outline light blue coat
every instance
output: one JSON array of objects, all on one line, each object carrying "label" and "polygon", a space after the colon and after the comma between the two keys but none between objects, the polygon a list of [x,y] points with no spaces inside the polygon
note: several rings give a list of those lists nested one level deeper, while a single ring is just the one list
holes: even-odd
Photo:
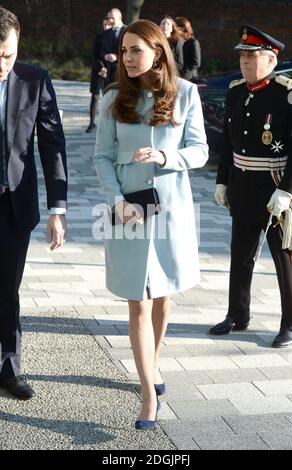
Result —
[{"label": "light blue coat", "polygon": [[[109,109],[117,92],[113,89],[105,94],[102,101],[98,125],[94,163],[108,203],[111,208],[123,198],[123,194],[136,191],[154,186],[157,190],[162,208],[160,215],[149,217],[143,226],[137,226],[135,233],[132,227],[117,225],[112,229],[112,238],[107,238],[105,244],[106,266],[106,282],[108,290],[121,297],[133,300],[143,300],[147,287],[151,298],[161,297],[191,288],[199,281],[200,276],[192,194],[187,169],[202,167],[208,159],[208,149],[204,128],[201,104],[196,85],[178,78],[178,93],[175,105],[174,118],[179,125],[175,128],[171,125],[153,127],[147,124],[152,112],[154,100],[152,92],[146,91],[142,92],[137,109],[145,121],[138,124],[127,124],[116,122],[112,117]],[[163,168],[154,163],[144,164],[131,162],[134,152],[141,147],[150,147],[164,151],[167,159]]]}]

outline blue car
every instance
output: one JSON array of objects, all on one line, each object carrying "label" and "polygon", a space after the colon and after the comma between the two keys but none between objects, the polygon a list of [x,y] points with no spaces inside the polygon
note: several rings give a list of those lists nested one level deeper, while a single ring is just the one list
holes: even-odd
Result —
[{"label": "blue car", "polygon": [[[226,95],[229,88],[229,84],[232,80],[241,79],[242,75],[240,71],[236,71],[209,77],[203,77],[198,79],[196,83],[201,97],[205,126],[210,153],[210,161],[213,162],[217,161],[220,153],[222,135],[226,103]],[[275,67],[275,73],[292,78],[292,62],[283,62]]]},{"label": "blue car", "polygon": [[[231,72],[222,73],[206,77],[199,78],[196,82],[200,90],[207,88],[217,88],[224,89],[228,90],[229,84],[232,80],[242,79],[242,76],[240,70],[236,70]],[[275,69],[275,73],[287,76],[288,78],[292,78],[292,62],[283,62],[278,64]]]}]

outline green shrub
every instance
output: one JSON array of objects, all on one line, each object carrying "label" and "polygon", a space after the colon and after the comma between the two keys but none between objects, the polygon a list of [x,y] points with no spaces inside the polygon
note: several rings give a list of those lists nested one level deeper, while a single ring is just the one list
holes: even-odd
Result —
[{"label": "green shrub", "polygon": [[222,70],[222,64],[220,59],[219,59],[214,58],[209,60],[207,65],[205,67],[206,73],[211,74],[215,74]]},{"label": "green shrub", "polygon": [[71,45],[55,45],[47,39],[38,39],[37,41],[31,37],[22,38],[20,45],[19,60],[48,69],[50,76],[54,79],[59,79],[77,81],[90,81],[91,63],[91,45],[90,41],[86,41],[78,50]]}]

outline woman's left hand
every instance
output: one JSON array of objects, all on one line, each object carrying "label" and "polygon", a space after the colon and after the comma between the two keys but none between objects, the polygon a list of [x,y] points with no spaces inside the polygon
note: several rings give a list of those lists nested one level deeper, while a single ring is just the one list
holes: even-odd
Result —
[{"label": "woman's left hand", "polygon": [[165,158],[163,154],[161,152],[150,147],[144,147],[146,148],[141,148],[135,151],[132,160],[133,163],[138,162],[145,164],[152,163],[156,163],[162,166],[165,162]]}]

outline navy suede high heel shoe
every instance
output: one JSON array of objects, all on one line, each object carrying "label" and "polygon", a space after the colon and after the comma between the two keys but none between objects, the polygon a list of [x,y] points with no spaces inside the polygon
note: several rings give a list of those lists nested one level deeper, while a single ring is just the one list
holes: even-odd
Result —
[{"label": "navy suede high heel shoe", "polygon": [[161,407],[161,404],[157,397],[157,403],[156,416],[155,420],[139,420],[135,421],[135,429],[144,430],[150,430],[155,429],[156,425],[156,423],[157,415]]},{"label": "navy suede high heel shoe", "polygon": [[166,388],[165,383],[160,383],[162,384],[154,384],[155,391],[157,396],[160,396],[164,394],[166,390]]}]

